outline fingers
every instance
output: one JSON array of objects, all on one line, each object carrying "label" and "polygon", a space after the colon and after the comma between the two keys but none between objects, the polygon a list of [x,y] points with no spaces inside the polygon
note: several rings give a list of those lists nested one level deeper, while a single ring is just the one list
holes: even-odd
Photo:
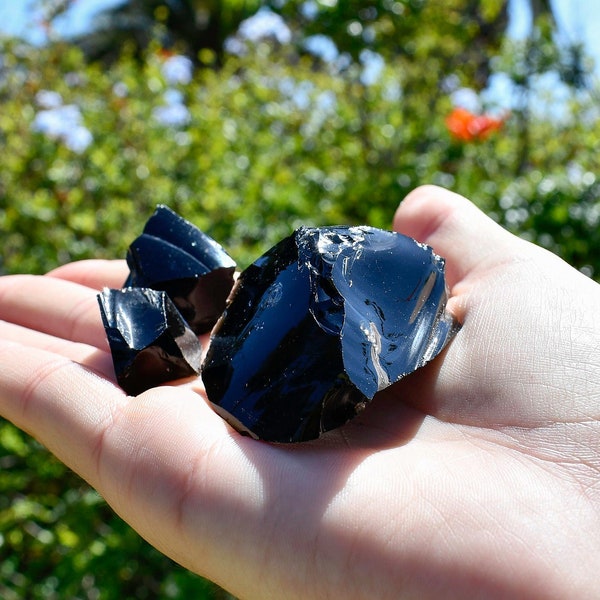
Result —
[{"label": "fingers", "polygon": [[103,428],[126,398],[125,394],[112,383],[81,365],[65,357],[47,351],[2,339],[0,343],[0,363],[2,367],[2,376],[0,380],[0,413],[21,428],[31,433],[70,466],[88,478],[94,468],[90,452]]},{"label": "fingers", "polygon": [[466,279],[471,275],[478,275],[500,263],[505,262],[519,246],[519,241],[493,221],[466,199],[447,190],[433,186],[423,186],[410,193],[400,205],[394,218],[394,228],[399,231],[433,247],[436,253],[445,258],[448,284],[452,286]]},{"label": "fingers", "polygon": [[113,363],[110,353],[86,344],[69,341],[0,320],[0,339],[43,350],[62,356],[83,365],[111,381],[115,379]]},{"label": "fingers", "polygon": [[[125,261],[93,260],[86,260],[65,265],[53,270],[44,277],[19,275],[0,278],[0,319],[55,337],[88,345],[107,351],[108,347],[96,296],[97,292],[104,287],[121,288],[127,277],[128,269]],[[42,348],[57,348],[58,340],[35,338],[41,342],[32,344]],[[79,350],[74,350],[63,344],[58,352],[79,361]],[[93,366],[104,372],[104,361],[101,357]],[[23,341],[25,334],[24,330],[11,332]]]},{"label": "fingers", "polygon": [[108,351],[108,345],[102,324],[95,290],[72,282],[45,276],[15,275],[0,277],[0,319],[30,329],[68,340],[84,343]]},{"label": "fingers", "polygon": [[47,276],[71,281],[100,291],[103,287],[117,288],[121,288],[127,277],[129,272],[127,265],[125,261],[111,260],[84,260],[61,266],[49,272]]}]

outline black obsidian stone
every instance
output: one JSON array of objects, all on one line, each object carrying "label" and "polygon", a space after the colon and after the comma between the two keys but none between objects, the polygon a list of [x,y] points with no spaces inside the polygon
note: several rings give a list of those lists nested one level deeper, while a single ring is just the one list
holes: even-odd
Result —
[{"label": "black obsidian stone", "polygon": [[198,374],[201,360],[201,346],[196,334],[188,327],[180,314],[165,292],[139,288],[128,288],[118,290],[106,288],[98,297],[103,322],[111,351],[118,384],[129,394],[136,395],[150,388],[166,382]]},{"label": "black obsidian stone", "polygon": [[219,244],[192,224],[164,205],[159,205],[144,227],[143,233],[130,245],[127,255],[127,261],[131,274],[125,283],[125,287],[139,287],[165,291],[177,307],[193,331],[198,334],[210,331],[224,309],[227,296],[232,288],[235,263]]},{"label": "black obsidian stone", "polygon": [[296,442],[315,438],[326,431],[341,425],[356,415],[375,394],[426,363],[438,354],[455,331],[455,323],[444,311],[447,297],[444,275],[444,262],[431,248],[403,235],[368,227],[326,227],[322,228],[301,228],[275,246],[244,271],[237,280],[224,313],[214,330],[201,373],[208,397],[219,413],[238,429],[260,439],[279,442]]}]

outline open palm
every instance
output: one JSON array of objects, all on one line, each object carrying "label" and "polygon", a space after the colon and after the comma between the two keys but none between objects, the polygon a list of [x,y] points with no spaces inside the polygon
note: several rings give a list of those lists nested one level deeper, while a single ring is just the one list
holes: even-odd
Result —
[{"label": "open palm", "polygon": [[211,579],[241,598],[445,598],[598,597],[600,588],[600,416],[600,287],[549,253],[507,234],[466,200],[438,188],[424,187],[410,194],[396,213],[395,228],[433,246],[446,260],[452,295],[449,307],[464,327],[439,358],[385,391],[353,422],[310,443],[277,446],[238,435],[208,407],[199,381],[155,388],[133,399],[117,388],[95,297],[101,286],[120,287],[127,274],[124,262],[89,261],[67,265],[48,275],[0,277],[0,413],[34,436],[93,485],[119,513],[152,544],[188,568]]}]

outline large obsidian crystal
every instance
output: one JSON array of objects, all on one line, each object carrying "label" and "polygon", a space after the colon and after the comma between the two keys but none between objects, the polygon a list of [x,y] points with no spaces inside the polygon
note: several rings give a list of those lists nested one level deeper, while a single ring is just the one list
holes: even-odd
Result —
[{"label": "large obsidian crystal", "polygon": [[445,313],[446,293],[443,259],[434,254],[431,248],[401,234],[365,227],[326,227],[322,228],[301,228],[275,246],[242,273],[236,283],[225,312],[215,327],[201,373],[208,397],[218,412],[237,428],[263,440],[282,442],[293,442],[316,438],[323,432],[341,425],[354,416],[376,393],[424,364],[438,354],[455,330],[453,320]]},{"label": "large obsidian crystal", "polygon": [[135,395],[162,383],[198,374],[201,360],[201,346],[196,334],[188,327],[178,311],[165,292],[139,288],[128,288],[118,290],[106,288],[98,297],[102,318],[112,355],[117,381],[128,394]]},{"label": "large obsidian crystal", "polygon": [[227,297],[233,285],[235,262],[218,243],[164,205],[159,205],[144,227],[143,233],[130,245],[127,255],[127,261],[131,274],[125,283],[125,287],[141,287],[165,291],[177,307],[193,331],[199,334],[210,330],[223,311]]}]

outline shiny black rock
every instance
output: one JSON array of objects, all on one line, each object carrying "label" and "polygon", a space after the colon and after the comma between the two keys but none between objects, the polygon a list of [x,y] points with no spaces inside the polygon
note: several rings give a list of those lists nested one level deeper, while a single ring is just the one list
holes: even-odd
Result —
[{"label": "shiny black rock", "polygon": [[159,205],[144,227],[142,235],[135,239],[128,249],[127,261],[131,274],[125,283],[125,287],[139,287],[165,291],[177,307],[193,331],[199,334],[209,331],[222,313],[228,295],[233,285],[235,262],[219,244],[196,227],[164,205]]},{"label": "shiny black rock", "polygon": [[106,288],[98,297],[102,318],[112,355],[115,372],[119,384],[128,394],[136,395],[150,388],[166,382],[194,375],[199,372],[201,357],[201,346],[196,334],[188,327],[180,314],[165,292],[139,288],[128,288],[118,290]]},{"label": "shiny black rock", "polygon": [[375,394],[426,363],[439,353],[455,331],[453,320],[445,313],[446,291],[443,260],[428,247],[400,234],[367,227],[325,227],[321,228],[301,228],[275,246],[242,273],[234,286],[226,311],[215,327],[202,373],[208,397],[219,413],[238,429],[260,439],[279,442],[294,442],[316,438],[323,432],[342,425],[360,411]]}]

